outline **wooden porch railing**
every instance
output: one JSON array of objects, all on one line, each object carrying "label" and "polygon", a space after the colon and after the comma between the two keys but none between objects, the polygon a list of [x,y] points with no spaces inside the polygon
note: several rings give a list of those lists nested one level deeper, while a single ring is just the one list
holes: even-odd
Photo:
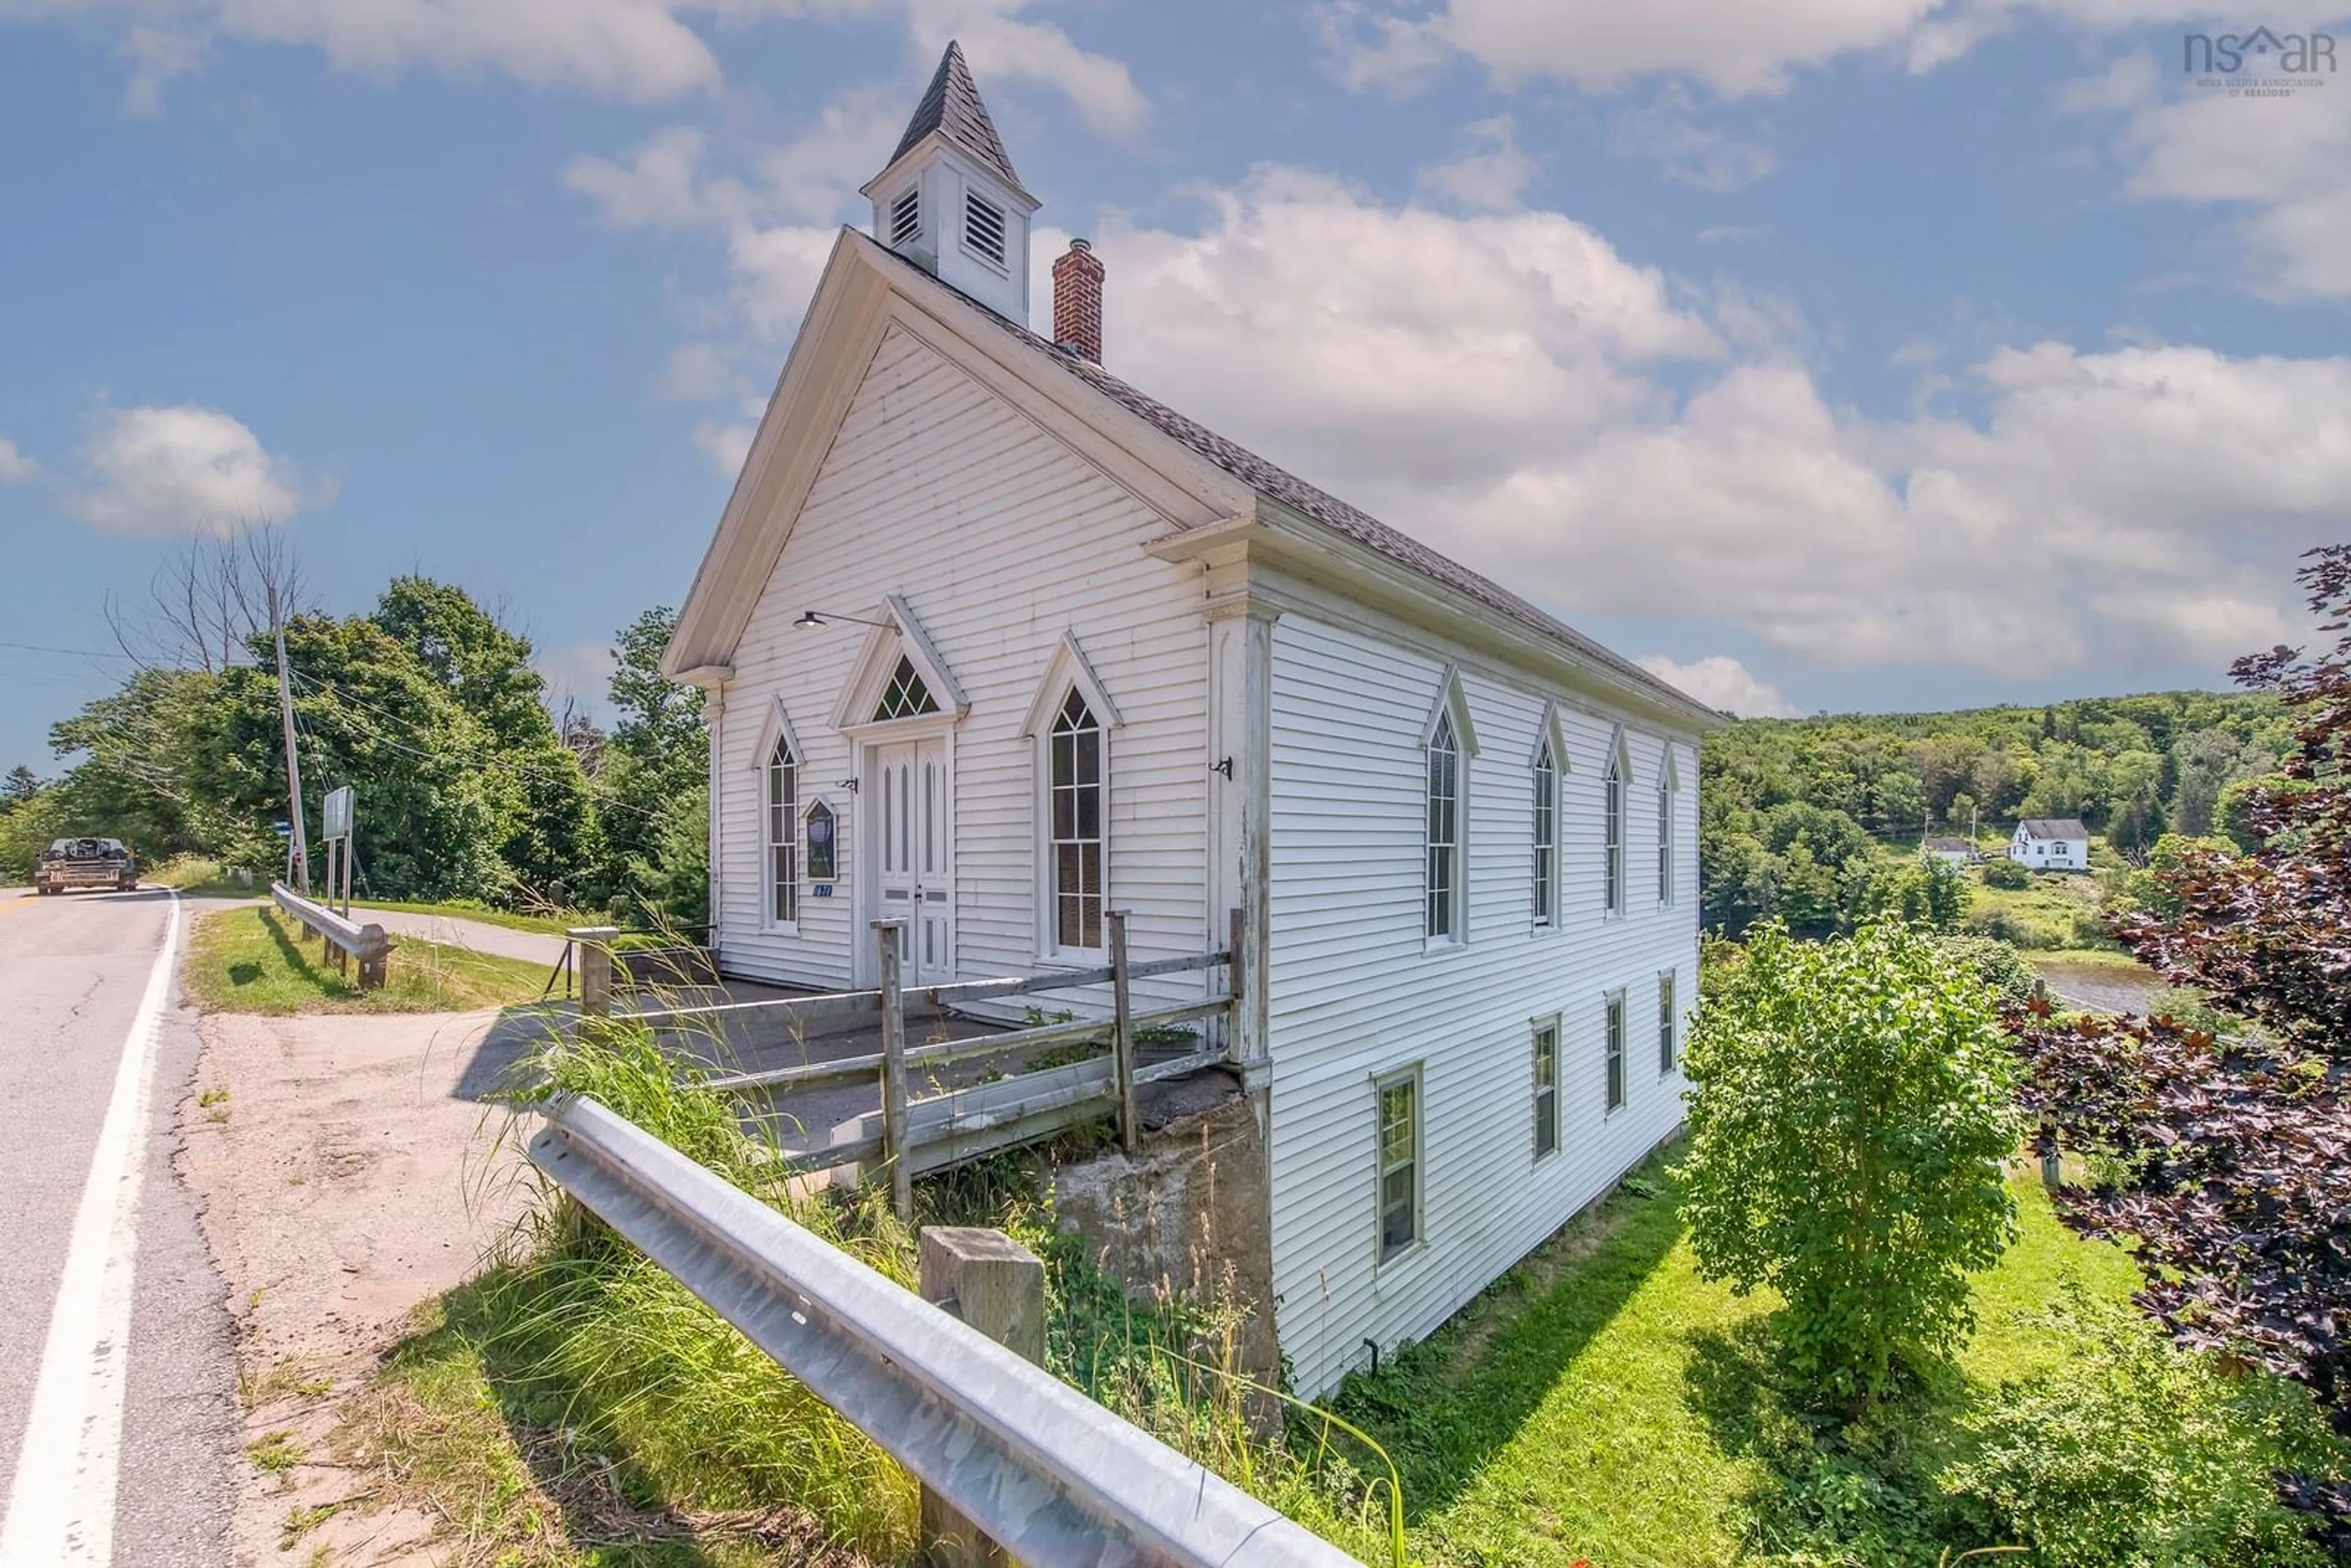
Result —
[{"label": "wooden porch railing", "polygon": [[[910,1216],[913,1176],[1045,1138],[1108,1113],[1115,1119],[1123,1148],[1134,1152],[1141,1132],[1137,1091],[1143,1085],[1221,1064],[1241,1067],[1238,1021],[1245,988],[1243,911],[1231,912],[1228,946],[1209,953],[1134,962],[1128,958],[1128,912],[1106,913],[1109,964],[1098,967],[910,988],[902,984],[901,921],[873,921],[880,983],[874,989],[775,999],[650,1009],[633,1016],[657,1030],[725,1026],[737,1019],[779,1024],[799,1037],[880,1024],[880,1051],[840,1059],[714,1078],[713,1088],[775,1100],[818,1085],[878,1080],[882,1109],[859,1119],[852,1135],[787,1156],[794,1169],[811,1172],[879,1158],[890,1168],[893,1204],[902,1217]],[[967,1040],[908,1045],[906,1009],[944,1012],[970,1004],[1105,984],[1113,989],[1111,1018],[1061,1021]],[[918,1097],[911,1085],[914,1073],[962,1062],[1056,1046],[1108,1043],[1109,1055]],[[1224,995],[1137,1011],[1131,988],[1139,980],[1220,968],[1228,971]],[[1137,1038],[1149,1031],[1213,1019],[1224,1019],[1223,1041],[1145,1068],[1137,1062]],[[579,950],[583,1011],[609,1009],[611,950],[582,931]]]}]

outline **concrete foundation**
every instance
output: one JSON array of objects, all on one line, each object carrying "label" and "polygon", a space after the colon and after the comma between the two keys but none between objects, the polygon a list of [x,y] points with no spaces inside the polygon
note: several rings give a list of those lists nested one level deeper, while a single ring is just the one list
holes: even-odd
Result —
[{"label": "concrete foundation", "polygon": [[1055,1170],[1054,1193],[1060,1225],[1081,1237],[1097,1266],[1125,1282],[1137,1302],[1166,1297],[1235,1304],[1247,1312],[1236,1349],[1239,1370],[1270,1385],[1279,1383],[1280,1357],[1273,1314],[1270,1191],[1264,1143],[1251,1103],[1228,1082],[1213,1103],[1154,1126],[1146,1110],[1143,1144],[1133,1157],[1114,1150]]}]

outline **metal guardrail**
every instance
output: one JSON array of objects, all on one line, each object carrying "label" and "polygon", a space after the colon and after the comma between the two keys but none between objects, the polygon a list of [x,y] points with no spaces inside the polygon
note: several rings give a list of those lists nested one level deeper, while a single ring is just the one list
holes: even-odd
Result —
[{"label": "metal guardrail", "polygon": [[335,954],[339,969],[356,959],[360,988],[373,988],[385,983],[388,957],[392,943],[381,924],[360,924],[289,889],[282,882],[272,882],[271,892],[277,906],[322,939],[329,952]]},{"label": "metal guardrail", "polygon": [[593,1101],[574,1099],[547,1107],[547,1126],[528,1145],[534,1163],[893,1457],[922,1483],[1028,1568],[1108,1568],[1127,1564],[1207,1568],[1362,1568],[1344,1553],[956,1318],[912,1294]]}]

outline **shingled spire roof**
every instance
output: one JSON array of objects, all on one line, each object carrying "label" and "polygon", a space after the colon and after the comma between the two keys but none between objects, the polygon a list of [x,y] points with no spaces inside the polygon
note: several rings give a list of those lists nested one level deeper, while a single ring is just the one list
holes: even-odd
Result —
[{"label": "shingled spire roof", "polygon": [[1017,191],[1025,192],[988,115],[957,42],[951,40],[889,163],[893,164],[931,133],[939,131]]}]

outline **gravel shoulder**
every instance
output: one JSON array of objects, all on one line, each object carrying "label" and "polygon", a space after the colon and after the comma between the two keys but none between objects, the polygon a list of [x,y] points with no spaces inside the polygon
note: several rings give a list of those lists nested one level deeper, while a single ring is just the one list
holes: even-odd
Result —
[{"label": "gravel shoulder", "polygon": [[335,1564],[428,1562],[432,1519],[356,1508],[353,1476],[331,1460],[335,1403],[363,1382],[381,1353],[402,1337],[413,1309],[466,1279],[496,1250],[526,1204],[528,1181],[509,1145],[507,1113],[476,1099],[499,1079],[514,1050],[495,1012],[468,1014],[257,1016],[220,1013],[204,1017],[194,1090],[181,1106],[181,1174],[203,1207],[204,1230],[235,1316],[247,1462],[234,1531],[239,1564],[310,1563],[323,1546]]}]

